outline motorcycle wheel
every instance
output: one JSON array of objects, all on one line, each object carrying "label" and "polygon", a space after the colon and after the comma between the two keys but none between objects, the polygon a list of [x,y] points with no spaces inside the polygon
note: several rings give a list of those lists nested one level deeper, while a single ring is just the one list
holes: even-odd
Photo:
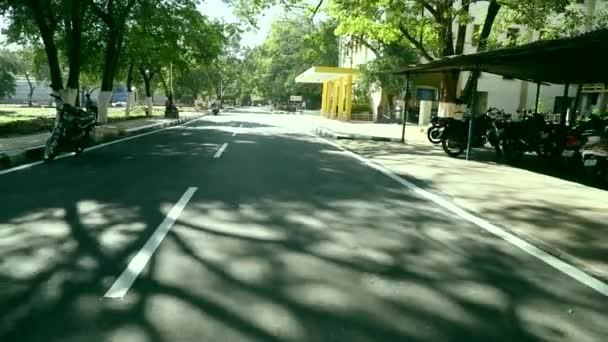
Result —
[{"label": "motorcycle wheel", "polygon": [[51,162],[57,155],[59,150],[58,148],[59,142],[59,135],[54,133],[48,139],[46,143],[44,152],[43,156],[43,160],[46,164],[47,163]]},{"label": "motorcycle wheel", "polygon": [[520,161],[523,157],[523,152],[519,149],[517,148],[517,144],[513,141],[510,139],[505,139],[503,143],[502,150],[504,155],[509,163],[515,163]]},{"label": "motorcycle wheel", "polygon": [[430,127],[427,131],[427,137],[430,142],[434,144],[438,144],[441,143],[441,132],[439,128],[434,126],[432,127]]},{"label": "motorcycle wheel", "polygon": [[466,145],[459,141],[456,141],[449,136],[444,136],[441,140],[442,148],[447,155],[451,157],[457,157],[464,152],[465,146]]}]

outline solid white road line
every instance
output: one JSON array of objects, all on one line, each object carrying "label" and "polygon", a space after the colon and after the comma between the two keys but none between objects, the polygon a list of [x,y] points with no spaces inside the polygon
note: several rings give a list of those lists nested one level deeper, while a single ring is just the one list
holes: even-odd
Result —
[{"label": "solid white road line", "polygon": [[127,132],[132,132],[145,129],[162,125],[165,122],[158,122],[160,123],[155,123],[138,127],[134,127],[126,129],[124,130]]},{"label": "solid white road line", "polygon": [[563,273],[603,295],[608,297],[608,284],[607,284],[572,265],[552,255],[508,232],[494,225],[479,217],[474,215],[430,192],[425,190],[406,180],[400,177],[384,167],[364,157],[359,155],[332,141],[316,136],[320,140],[337,148],[370,167],[376,170],[425,198],[450,211],[460,217],[499,237],[522,250]]},{"label": "solid white road line", "polygon": [[228,145],[228,143],[224,143],[220,148],[215,154],[213,157],[213,158],[217,158],[221,157],[222,153],[224,152]]},{"label": "solid white road line", "polygon": [[122,273],[115,281],[109,290],[105,293],[104,298],[123,298],[145,266],[187,204],[197,189],[197,187],[189,187],[186,191],[172,208],[169,212],[167,216],[144,245],[130,262],[126,269]]},{"label": "solid white road line", "polygon": [[[206,118],[206,116],[202,116],[202,117],[188,121],[179,125],[163,128],[152,132],[148,132],[136,135],[131,136],[105,143],[96,145],[88,148],[87,147],[85,151],[93,150],[111,145],[122,142],[156,133],[163,131],[180,127]],[[27,168],[38,165],[43,164],[43,161],[39,161],[30,163],[17,166],[7,169],[0,171],[0,175],[6,174]],[[56,157],[55,159],[60,159],[73,156],[76,154],[72,152],[72,153],[63,154]]]}]

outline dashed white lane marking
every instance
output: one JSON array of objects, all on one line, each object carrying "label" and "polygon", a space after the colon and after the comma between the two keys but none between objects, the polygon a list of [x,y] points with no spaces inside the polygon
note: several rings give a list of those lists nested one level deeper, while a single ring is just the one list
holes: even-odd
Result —
[{"label": "dashed white lane marking", "polygon": [[224,143],[215,154],[213,157],[214,158],[220,158],[223,153],[227,147],[228,145],[228,143]]},{"label": "dashed white lane marking", "polygon": [[335,147],[372,168],[376,170],[425,198],[450,211],[454,214],[501,238],[506,241],[570,277],[596,291],[603,295],[608,297],[608,285],[600,280],[588,274],[576,267],[552,255],[508,232],[494,225],[479,217],[474,215],[430,192],[425,190],[406,180],[400,177],[384,167],[366,158],[355,153],[332,141],[322,138],[310,133],[322,141]]},{"label": "dashed white lane marking", "polygon": [[[234,131],[232,135],[233,137],[237,135],[237,131],[236,131],[235,132]],[[243,125],[241,124],[240,123],[239,128],[242,128]]]},{"label": "dashed white lane marking", "polygon": [[189,187],[176,204],[172,208],[166,217],[144,245],[130,262],[127,267],[115,281],[109,290],[105,293],[104,298],[123,298],[126,294],[151,257],[175,222],[197,189],[197,187]]}]

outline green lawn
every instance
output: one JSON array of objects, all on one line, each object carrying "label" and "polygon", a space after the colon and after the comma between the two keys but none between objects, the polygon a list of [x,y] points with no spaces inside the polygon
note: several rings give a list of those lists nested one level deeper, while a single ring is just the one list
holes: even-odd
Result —
[{"label": "green lawn", "polygon": [[[4,138],[13,136],[43,132],[47,130],[49,124],[51,124],[55,115],[55,108],[47,108],[18,106],[0,105],[0,137]],[[125,108],[109,108],[108,118],[110,122],[114,122],[126,120],[125,115]],[[129,120],[145,118],[144,106],[136,106],[130,113]],[[160,117],[164,116],[164,107],[160,106],[155,106],[153,110],[153,117]],[[179,110],[187,111],[194,109],[185,107]]]}]

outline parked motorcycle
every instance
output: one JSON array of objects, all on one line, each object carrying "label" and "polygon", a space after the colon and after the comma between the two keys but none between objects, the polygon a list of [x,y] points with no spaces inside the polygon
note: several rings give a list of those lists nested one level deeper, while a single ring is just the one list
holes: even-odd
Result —
[{"label": "parked motorcycle", "polygon": [[431,120],[430,126],[427,131],[427,137],[430,142],[434,144],[438,144],[441,143],[441,138],[445,129],[446,125],[454,118],[445,118],[433,117]]},{"label": "parked motorcycle", "polygon": [[589,136],[597,135],[598,133],[603,131],[608,124],[608,120],[603,120],[596,116],[591,116],[589,119],[578,122],[564,133],[564,137],[562,139],[563,146],[560,153],[562,162],[566,165],[574,169],[578,169],[582,167],[583,159],[582,161],[581,148],[587,141]]},{"label": "parked motorcycle", "polygon": [[560,132],[560,127],[553,125],[546,125],[543,115],[534,115],[522,121],[513,122],[506,126],[503,139],[501,139],[502,149],[505,155],[509,161],[514,162],[519,161],[526,152],[535,152],[541,157],[555,156],[558,152],[559,143]]},{"label": "parked motorcycle", "polygon": [[581,148],[581,154],[585,173],[594,181],[598,181],[603,184],[608,180],[608,126],[602,131],[598,131],[588,136],[585,143]]},{"label": "parked motorcycle", "polygon": [[[455,119],[451,120],[446,126],[441,138],[442,147],[445,153],[452,157],[456,157],[463,153],[467,147],[469,126],[471,115],[465,117],[464,121]],[[499,143],[498,131],[493,119],[487,114],[474,118],[472,142],[472,147],[477,148],[483,147],[488,141],[496,150],[497,154],[501,154]]]},{"label": "parked motorcycle", "polygon": [[65,103],[59,95],[50,94],[56,101],[57,115],[54,123],[50,128],[51,134],[46,143],[42,160],[46,163],[51,162],[63,148],[72,147],[75,153],[79,154],[84,151],[84,147],[92,132],[97,122],[97,113],[92,111],[92,108],[86,111],[71,105]]}]

